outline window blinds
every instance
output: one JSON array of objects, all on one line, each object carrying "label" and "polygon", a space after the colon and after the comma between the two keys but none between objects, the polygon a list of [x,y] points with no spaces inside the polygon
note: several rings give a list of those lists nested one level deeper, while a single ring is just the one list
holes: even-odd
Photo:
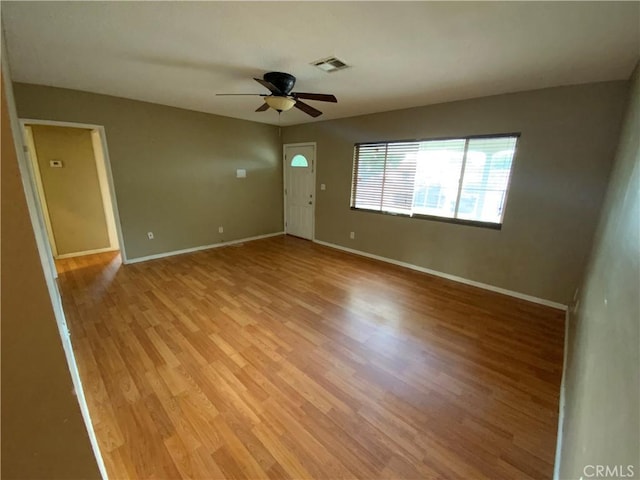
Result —
[{"label": "window blinds", "polygon": [[368,143],[355,145],[351,204],[353,208],[408,215],[434,216],[493,223],[501,223],[517,138],[517,134],[486,137],[472,137],[456,139],[403,142]]},{"label": "window blinds", "polygon": [[381,144],[365,144],[357,145],[355,153],[356,157],[354,172],[354,186],[352,192],[352,205],[359,208],[400,213],[411,213],[413,204],[413,195],[419,143],[413,142],[397,142]]}]

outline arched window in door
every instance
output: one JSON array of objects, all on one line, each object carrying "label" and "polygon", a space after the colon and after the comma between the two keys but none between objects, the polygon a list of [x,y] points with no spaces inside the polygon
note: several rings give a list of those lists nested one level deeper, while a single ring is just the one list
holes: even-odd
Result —
[{"label": "arched window in door", "polygon": [[305,168],[309,166],[308,161],[304,156],[300,154],[295,154],[291,161],[291,167],[300,167]]}]

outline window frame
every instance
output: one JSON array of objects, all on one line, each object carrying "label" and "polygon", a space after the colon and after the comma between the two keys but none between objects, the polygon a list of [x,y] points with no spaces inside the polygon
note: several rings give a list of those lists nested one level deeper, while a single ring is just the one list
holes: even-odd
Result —
[{"label": "window frame", "polygon": [[[433,137],[414,139],[405,139],[381,141],[359,142],[355,143],[353,149],[353,156],[350,201],[350,210],[354,211],[426,220],[438,221],[439,222],[479,227],[497,230],[501,230],[503,225],[513,174],[514,166],[518,153],[521,135],[521,132],[510,132],[506,133],[482,134],[459,136]],[[354,206],[355,201],[358,158],[357,157],[358,147],[361,145],[379,145],[384,146],[395,143],[400,143],[457,140],[465,140],[467,146],[469,140],[477,139],[498,138],[503,138],[505,137],[516,137],[516,142],[506,186],[504,200],[504,205],[499,223],[457,218],[415,213],[411,214],[369,209]],[[464,177],[464,165],[461,171],[460,183]],[[458,196],[462,190],[462,184],[458,185]]]}]

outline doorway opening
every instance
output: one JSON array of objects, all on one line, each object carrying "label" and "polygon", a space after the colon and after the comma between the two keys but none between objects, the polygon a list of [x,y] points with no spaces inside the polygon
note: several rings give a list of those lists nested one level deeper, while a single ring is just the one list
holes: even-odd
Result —
[{"label": "doorway opening", "polygon": [[284,144],[284,163],[283,167],[284,181],[284,194],[285,230],[286,234],[310,240],[315,239],[315,208],[316,198],[315,183],[316,143],[311,143]]},{"label": "doorway opening", "polygon": [[104,131],[102,126],[35,120],[21,120],[32,178],[43,215],[46,232],[53,257],[52,262],[53,271],[58,272],[54,261],[106,252],[122,253],[122,240]]}]

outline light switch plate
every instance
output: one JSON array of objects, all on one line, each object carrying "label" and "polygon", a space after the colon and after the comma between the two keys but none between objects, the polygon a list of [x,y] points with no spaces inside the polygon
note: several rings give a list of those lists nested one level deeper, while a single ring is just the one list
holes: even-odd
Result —
[{"label": "light switch plate", "polygon": [[246,169],[237,169],[236,173],[236,177],[239,178],[246,178]]},{"label": "light switch plate", "polygon": [[320,186],[320,188],[322,191],[326,190],[326,186],[323,182]]}]

